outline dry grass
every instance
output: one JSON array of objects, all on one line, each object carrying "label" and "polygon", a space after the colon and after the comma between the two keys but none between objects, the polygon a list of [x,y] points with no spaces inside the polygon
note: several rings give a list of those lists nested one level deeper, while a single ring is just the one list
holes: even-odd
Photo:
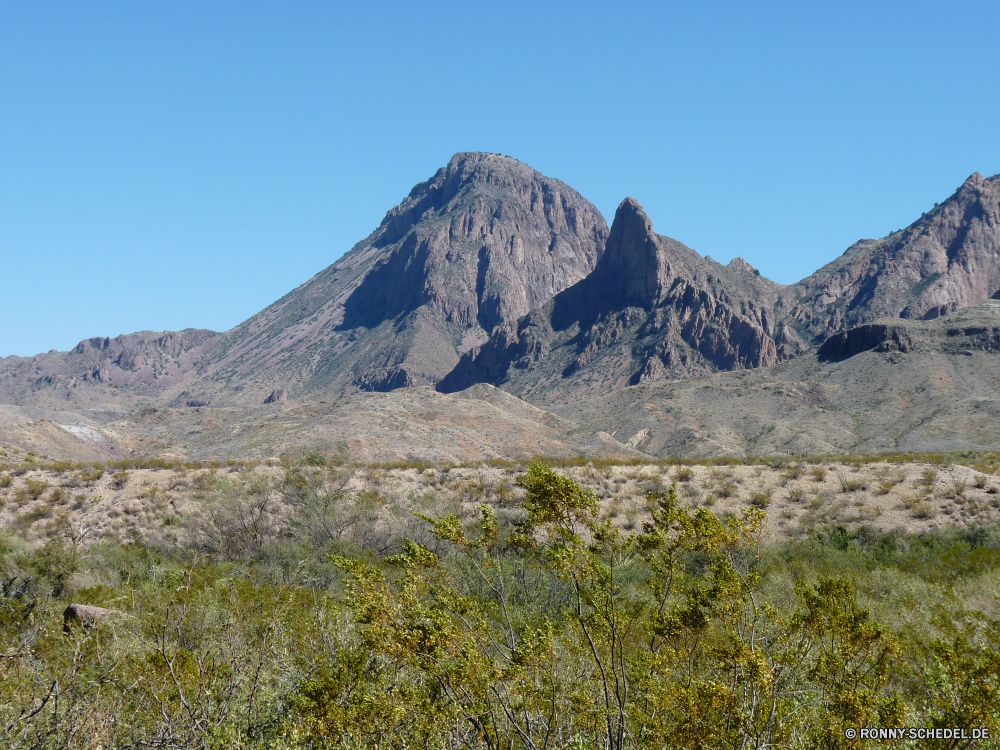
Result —
[{"label": "dry grass", "polygon": [[[710,463],[667,467],[657,464],[585,462],[555,468],[598,496],[602,512],[626,532],[637,531],[648,518],[648,492],[666,492],[674,482],[682,504],[709,508],[716,514],[738,513],[751,506],[764,510],[771,519],[766,531],[771,538],[787,538],[832,525],[869,525],[886,531],[899,528],[918,533],[945,523],[959,526],[1000,521],[1000,490],[980,471],[966,466],[916,463],[889,464],[851,462],[829,470],[827,466],[763,462],[752,465]],[[238,468],[87,468],[36,469],[2,474],[8,480],[0,483],[0,527],[16,527],[37,544],[55,533],[84,544],[102,539],[118,541],[141,538],[187,544],[199,519],[210,513],[211,497],[219,481],[237,481]],[[381,524],[399,523],[415,514],[455,513],[464,518],[474,517],[481,502],[515,514],[524,494],[516,479],[525,467],[520,464],[482,464],[473,466],[349,466],[338,468],[343,494]],[[293,464],[257,466],[242,476],[268,477],[276,483]],[[303,467],[303,474],[333,471],[328,468]]]}]

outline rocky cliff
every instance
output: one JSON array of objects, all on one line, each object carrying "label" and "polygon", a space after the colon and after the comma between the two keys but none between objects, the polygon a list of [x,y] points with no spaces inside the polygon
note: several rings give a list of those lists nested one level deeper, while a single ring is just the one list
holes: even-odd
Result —
[{"label": "rocky cliff", "polygon": [[261,399],[278,386],[288,386],[291,397],[305,393],[340,395],[356,391],[383,391],[406,386],[435,384],[456,365],[462,353],[487,339],[494,326],[515,321],[591,273],[604,248],[608,230],[601,213],[574,190],[509,157],[480,153],[461,153],[426,182],[418,184],[400,205],[389,211],[377,229],[334,264],[231,332],[200,366],[207,382],[216,390]]},{"label": "rocky cliff", "polygon": [[108,405],[135,406],[161,398],[174,391],[181,399],[188,395],[183,388],[196,379],[195,367],[219,341],[222,334],[207,330],[187,329],[179,332],[156,332],[146,331],[114,337],[97,337],[83,340],[70,352],[51,352],[28,358],[14,356],[0,359],[0,403],[22,405],[29,404],[60,405],[67,408],[87,408]]},{"label": "rocky cliff", "polygon": [[764,278],[740,258],[725,267],[699,255],[677,241],[657,235],[639,203],[629,197],[618,208],[603,257],[588,278],[555,296],[549,304],[515,322],[494,329],[489,341],[465,354],[455,370],[438,386],[441,391],[459,390],[477,382],[491,382],[519,395],[558,400],[607,391],[652,380],[769,365],[795,355],[803,348],[796,334],[779,322],[787,312],[781,286]]},{"label": "rocky cliff", "polygon": [[803,336],[815,342],[821,342],[834,333],[882,317],[929,319],[994,298],[1000,289],[1000,175],[987,179],[976,172],[949,198],[906,228],[879,240],[862,240],[851,247],[839,258],[794,286],[791,293],[800,300],[789,316]]}]

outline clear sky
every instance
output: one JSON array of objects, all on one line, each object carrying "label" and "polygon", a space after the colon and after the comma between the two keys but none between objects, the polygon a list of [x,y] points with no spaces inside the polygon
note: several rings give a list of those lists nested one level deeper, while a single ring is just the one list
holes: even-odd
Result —
[{"label": "clear sky", "polygon": [[814,3],[452,2],[65,2],[0,0],[0,356],[69,348],[85,337],[192,327],[226,331],[330,264],[375,228],[387,210],[460,150],[506,153],[576,188],[611,220],[619,201],[631,195],[643,203],[657,230],[723,262],[739,254],[774,280],[791,284],[837,256],[858,238],[885,236],[946,198],[971,172],[1000,173],[999,2],[858,2]]}]

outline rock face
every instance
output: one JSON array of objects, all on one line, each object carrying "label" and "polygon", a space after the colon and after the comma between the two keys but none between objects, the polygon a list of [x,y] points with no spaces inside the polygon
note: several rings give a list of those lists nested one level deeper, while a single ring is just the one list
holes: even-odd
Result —
[{"label": "rock face", "polygon": [[266,395],[277,380],[303,391],[341,395],[356,391],[385,391],[401,387],[435,384],[454,367],[463,352],[487,339],[496,325],[511,323],[590,274],[603,251],[608,230],[601,213],[574,190],[509,157],[479,153],[461,153],[426,182],[418,184],[400,205],[389,211],[378,228],[336,263],[226,335],[226,339],[201,366],[218,389]]},{"label": "rock face", "polygon": [[36,404],[51,401],[85,407],[117,399],[126,402],[158,399],[196,377],[196,367],[208,351],[219,342],[222,334],[207,330],[187,329],[179,332],[155,332],[147,331],[114,337],[97,337],[83,340],[70,352],[51,352],[30,358],[10,357],[0,359],[0,402],[11,404]]},{"label": "rock face", "polygon": [[665,378],[770,365],[794,355],[803,349],[798,337],[779,322],[785,311],[781,286],[763,278],[742,259],[735,259],[727,268],[701,256],[675,240],[654,234],[651,221],[636,200],[628,198],[618,208],[604,254],[591,276],[556,296],[549,304],[512,324],[496,327],[487,343],[465,354],[456,369],[438,386],[441,391],[459,390],[479,381],[501,386],[517,395],[559,400]]},{"label": "rock face", "polygon": [[1000,291],[1000,175],[987,179],[976,172],[948,199],[905,229],[878,240],[861,240],[838,258],[792,288],[800,303],[791,312],[791,319],[805,337],[817,343],[840,331],[878,318],[893,317],[916,319],[932,319],[948,312],[978,304],[997,296]]},{"label": "rock face", "polygon": [[70,604],[63,612],[63,629],[65,633],[71,633],[74,625],[78,625],[85,629],[89,629],[103,622],[111,621],[129,617],[126,613],[119,610],[104,608],[90,605]]},{"label": "rock face", "polygon": [[285,388],[278,390],[274,390],[264,401],[265,404],[285,402],[288,398],[288,392]]}]

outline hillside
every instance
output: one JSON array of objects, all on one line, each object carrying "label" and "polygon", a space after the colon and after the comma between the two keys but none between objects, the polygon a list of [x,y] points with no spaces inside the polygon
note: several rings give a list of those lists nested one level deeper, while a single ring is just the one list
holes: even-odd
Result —
[{"label": "hillside", "polygon": [[446,392],[461,390],[476,382],[487,382],[540,403],[555,403],[608,392],[647,381],[709,374],[716,371],[770,366],[797,354],[804,348],[794,331],[780,322],[786,313],[784,287],[764,278],[740,258],[725,267],[700,255],[673,239],[657,235],[641,206],[630,197],[619,205],[603,258],[588,278],[555,296],[551,302],[514,323],[497,327],[486,344],[467,353],[438,388]]},{"label": "hillside", "polygon": [[1000,175],[987,179],[976,172],[951,196],[906,228],[879,240],[862,240],[852,246],[841,256],[794,286],[793,293],[799,302],[789,315],[803,335],[813,341],[820,342],[832,334],[877,318],[892,317],[916,319],[930,319],[958,309],[982,303],[1000,294]]},{"label": "hillside", "polygon": [[1000,422],[1000,302],[990,302],[929,321],[882,320],[833,337],[822,347],[773,367],[640,386],[550,408],[562,417],[608,433],[652,456],[684,456],[861,453],[892,451],[997,450],[1000,446],[996,425]]},{"label": "hillside", "polygon": [[357,391],[387,391],[395,388],[435,384],[454,367],[463,352],[486,339],[495,325],[516,320],[557,293],[588,275],[603,251],[608,228],[599,211],[572,189],[507,156],[475,153],[457,155],[428,181],[418,184],[400,205],[389,211],[378,228],[333,265],[235,329],[198,365],[206,388],[250,402],[262,400],[275,388],[288,388],[293,397],[307,393],[340,396]]}]

